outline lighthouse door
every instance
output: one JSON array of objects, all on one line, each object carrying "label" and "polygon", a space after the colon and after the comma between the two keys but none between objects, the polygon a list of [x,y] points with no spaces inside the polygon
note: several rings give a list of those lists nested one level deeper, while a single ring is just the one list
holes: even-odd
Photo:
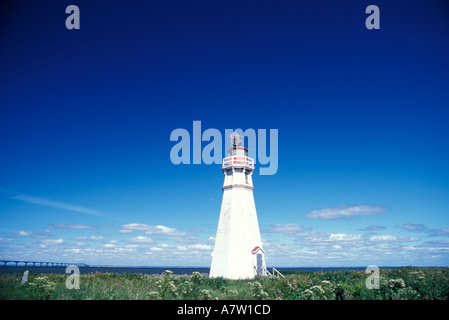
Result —
[{"label": "lighthouse door", "polygon": [[263,253],[258,253],[257,256],[257,268],[256,266],[257,271],[257,275],[259,275],[261,276],[263,272]]}]

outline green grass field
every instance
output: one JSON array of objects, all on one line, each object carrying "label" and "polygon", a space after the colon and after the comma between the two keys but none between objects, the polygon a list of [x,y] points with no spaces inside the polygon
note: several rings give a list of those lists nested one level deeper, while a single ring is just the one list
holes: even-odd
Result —
[{"label": "green grass field", "polygon": [[184,300],[372,300],[449,300],[449,268],[430,268],[405,267],[395,269],[380,269],[380,289],[366,289],[366,280],[369,275],[362,271],[356,271],[302,272],[286,272],[286,278],[257,278],[253,280],[226,280],[219,278],[209,279],[207,275],[195,272],[190,275],[173,275],[170,271],[160,275],[146,275],[135,273],[97,273],[81,274],[79,280],[80,288],[69,290],[66,286],[67,274],[38,274],[30,272],[28,283],[21,285],[22,274],[0,275],[0,299],[39,300],[65,300],[69,299],[84,300],[161,300],[175,299]]}]

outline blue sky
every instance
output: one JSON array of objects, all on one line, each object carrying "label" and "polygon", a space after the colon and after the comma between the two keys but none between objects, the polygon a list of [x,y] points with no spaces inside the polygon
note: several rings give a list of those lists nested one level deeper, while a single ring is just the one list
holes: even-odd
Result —
[{"label": "blue sky", "polygon": [[[449,79],[449,7],[445,1],[286,1],[80,1],[17,1],[4,7],[0,30],[0,259],[41,260],[108,265],[132,265],[209,266],[221,203],[223,176],[219,165],[173,165],[170,160],[170,132],[181,127],[192,133],[193,121],[201,121],[203,131],[213,127],[224,134],[225,129],[279,129],[279,166],[276,175],[254,175],[255,199],[268,266],[449,265],[449,128],[448,123]],[[65,29],[65,7],[77,3],[81,12],[81,30]],[[365,8],[372,3],[380,6],[381,30],[365,29]]]}]

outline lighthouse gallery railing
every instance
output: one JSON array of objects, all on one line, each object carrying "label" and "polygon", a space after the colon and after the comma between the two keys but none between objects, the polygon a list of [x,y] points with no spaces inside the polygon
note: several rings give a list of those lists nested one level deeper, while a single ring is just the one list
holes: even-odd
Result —
[{"label": "lighthouse gallery railing", "polygon": [[223,166],[239,165],[243,165],[254,166],[254,159],[243,156],[231,156],[223,159]]}]

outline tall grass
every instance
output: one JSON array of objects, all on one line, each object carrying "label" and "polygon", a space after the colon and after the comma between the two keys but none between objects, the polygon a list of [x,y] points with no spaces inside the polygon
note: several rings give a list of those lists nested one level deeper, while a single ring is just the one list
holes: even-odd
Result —
[{"label": "tall grass", "polygon": [[66,274],[38,274],[31,272],[27,284],[21,285],[21,275],[0,275],[0,299],[74,300],[167,300],[171,299],[194,300],[339,300],[398,300],[405,299],[420,300],[449,299],[449,268],[435,268],[431,269],[406,267],[396,269],[380,269],[380,289],[366,289],[365,281],[368,275],[363,271],[349,271],[343,270],[318,273],[308,272],[290,272],[285,278],[257,278],[253,280],[227,280],[220,278],[209,279],[208,275],[195,272],[190,275],[173,275],[169,270],[160,275],[148,275],[133,273],[92,273],[80,275],[80,288],[70,290],[65,287]]}]

